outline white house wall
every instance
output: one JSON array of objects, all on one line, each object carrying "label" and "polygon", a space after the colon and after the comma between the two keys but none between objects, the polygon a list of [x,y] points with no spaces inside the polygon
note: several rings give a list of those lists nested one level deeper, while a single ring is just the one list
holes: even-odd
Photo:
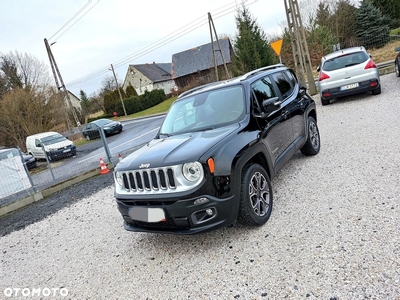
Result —
[{"label": "white house wall", "polygon": [[173,80],[170,80],[154,83],[135,68],[130,66],[125,79],[123,86],[124,92],[130,83],[135,89],[138,95],[143,95],[146,90],[150,92],[155,89],[160,89],[164,90],[165,94],[170,94],[172,89],[175,84]]},{"label": "white house wall", "polygon": [[154,89],[160,89],[164,90],[164,93],[167,94],[171,94],[171,88],[172,90],[175,84],[174,80],[169,80],[167,81],[159,82],[154,84]]}]

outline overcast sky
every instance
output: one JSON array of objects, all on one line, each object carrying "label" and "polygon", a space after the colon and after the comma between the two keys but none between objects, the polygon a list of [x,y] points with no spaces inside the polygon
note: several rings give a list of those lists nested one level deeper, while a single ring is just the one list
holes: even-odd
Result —
[{"label": "overcast sky", "polygon": [[[172,55],[206,43],[211,41],[206,13],[211,13],[218,35],[234,36],[236,31],[234,6],[241,0],[202,0],[198,1],[178,0],[163,1],[159,0],[34,0],[1,0],[0,11],[0,52],[4,54],[13,51],[30,54],[50,66],[44,43],[44,37],[51,43],[57,41],[51,48],[67,88],[78,96],[81,89],[89,95],[99,90],[101,81],[108,75],[112,75],[109,64],[113,64],[119,81],[123,81],[129,64],[158,63],[171,62]],[[281,32],[281,24],[286,21],[284,1],[262,0],[247,0],[246,4],[258,23],[268,35],[275,35]]]}]

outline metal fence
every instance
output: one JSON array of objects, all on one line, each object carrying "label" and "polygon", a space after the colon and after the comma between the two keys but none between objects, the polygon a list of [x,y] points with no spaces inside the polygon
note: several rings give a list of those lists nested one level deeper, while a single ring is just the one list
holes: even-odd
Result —
[{"label": "metal fence", "polygon": [[[75,150],[63,147],[59,148],[56,147],[50,148],[42,143],[40,143],[44,157],[36,160],[31,157],[17,148],[0,149],[0,216],[13,210],[19,206],[14,204],[22,199],[30,198],[33,200],[28,202],[34,202],[36,198],[42,198],[51,193],[51,189],[56,190],[56,186],[62,186],[67,182],[76,180],[79,181],[92,176],[98,175],[102,170],[102,166],[110,170],[118,163],[121,158],[134,150],[132,149],[123,153],[117,153],[111,154],[104,128],[96,128],[83,136],[82,127],[63,133],[64,137],[78,144],[85,139],[91,141],[77,146]],[[49,190],[43,196],[42,191]]]}]

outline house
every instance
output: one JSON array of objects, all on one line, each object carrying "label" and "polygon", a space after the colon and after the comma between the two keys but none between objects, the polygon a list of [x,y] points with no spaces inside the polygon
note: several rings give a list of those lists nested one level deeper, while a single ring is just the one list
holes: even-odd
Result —
[{"label": "house", "polygon": [[[221,80],[230,78],[232,59],[234,55],[233,48],[228,37],[225,38],[219,39],[219,46],[216,41],[193,48],[179,53],[173,54],[172,59],[172,77],[180,90],[187,86],[196,86],[216,81],[217,79],[215,69],[213,51],[213,45],[218,72],[218,80]],[[224,61],[227,66],[229,74],[225,72]],[[222,60],[221,51],[223,55],[223,59]],[[220,44],[221,50],[219,47]]]},{"label": "house", "polygon": [[165,94],[170,94],[175,84],[172,78],[171,73],[171,63],[157,63],[153,62],[152,64],[145,64],[129,65],[127,73],[124,81],[123,86],[124,92],[129,85],[131,85],[134,87],[138,95],[143,94],[146,90],[150,92],[151,91],[156,89],[160,89],[164,90]]},{"label": "house", "polygon": [[64,103],[66,103],[67,107],[70,108],[70,102],[73,108],[74,107],[77,111],[81,112],[82,111],[81,100],[71,92],[69,91],[67,91],[69,96],[69,102],[66,95],[64,97]]}]

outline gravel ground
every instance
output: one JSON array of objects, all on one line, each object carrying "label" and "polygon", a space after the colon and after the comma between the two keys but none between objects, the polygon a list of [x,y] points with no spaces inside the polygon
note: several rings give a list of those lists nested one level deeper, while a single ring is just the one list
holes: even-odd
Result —
[{"label": "gravel ground", "polygon": [[[400,299],[400,105],[400,79],[393,74],[382,76],[382,94],[378,96],[364,95],[346,98],[323,108],[317,98],[318,119],[321,138],[321,153],[314,157],[305,157],[299,153],[284,167],[273,181],[275,200],[273,213],[268,223],[259,228],[247,228],[239,225],[196,236],[181,236],[125,232],[114,200],[111,174],[96,177],[61,192],[39,203],[0,219],[1,268],[0,297],[8,299],[4,293],[16,288],[26,288],[25,293],[37,288],[62,289],[69,292],[66,298],[58,294],[43,299],[298,299]],[[29,297],[12,295],[12,299]]]}]

